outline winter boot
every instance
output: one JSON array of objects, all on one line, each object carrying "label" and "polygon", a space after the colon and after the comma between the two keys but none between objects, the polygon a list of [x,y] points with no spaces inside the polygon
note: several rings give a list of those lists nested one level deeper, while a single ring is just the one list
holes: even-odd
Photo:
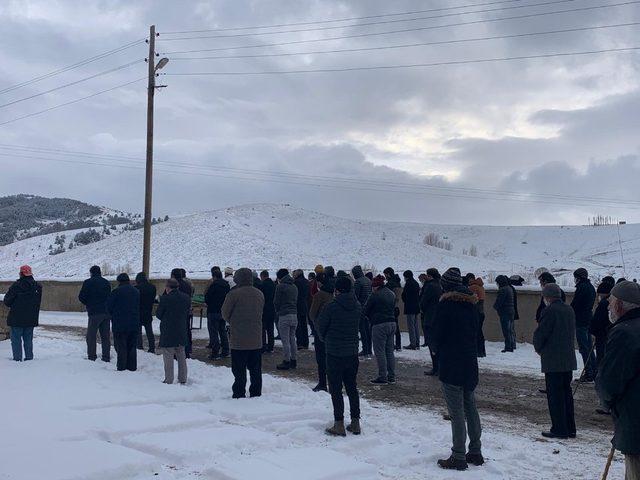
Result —
[{"label": "winter boot", "polygon": [[296,369],[297,367],[297,360],[293,359],[290,362],[290,369]]},{"label": "winter boot", "polygon": [[468,469],[468,465],[466,460],[460,460],[456,459],[452,456],[447,459],[441,459],[437,461],[438,466],[444,469],[452,470],[456,470],[460,471]]},{"label": "winter boot", "polygon": [[388,381],[386,379],[378,377],[379,378],[377,378],[370,380],[370,383],[376,385],[387,385],[388,383]]},{"label": "winter boot", "polygon": [[289,370],[291,367],[291,363],[288,361],[284,361],[280,364],[279,364],[276,366],[277,370]]},{"label": "winter boot", "polygon": [[466,460],[468,464],[471,464],[475,466],[480,466],[484,464],[484,459],[481,453],[467,453],[466,456]]},{"label": "winter boot", "polygon": [[355,435],[360,435],[361,433],[360,421],[361,420],[353,418],[355,419],[351,419],[351,423],[345,429]]},{"label": "winter boot", "polygon": [[345,427],[344,425],[344,421],[335,421],[332,427],[329,427],[325,430],[326,434],[333,436],[340,436],[345,437],[346,435]]}]

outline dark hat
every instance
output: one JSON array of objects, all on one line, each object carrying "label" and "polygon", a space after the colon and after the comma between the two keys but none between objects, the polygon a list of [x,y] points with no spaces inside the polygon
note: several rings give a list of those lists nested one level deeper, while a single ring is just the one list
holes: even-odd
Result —
[{"label": "dark hat", "polygon": [[432,268],[434,267],[427,269],[426,273],[430,276],[435,279],[439,279],[441,278],[441,274],[439,272],[437,268]]},{"label": "dark hat", "polygon": [[460,270],[456,267],[451,267],[443,274],[441,279],[443,286],[445,290],[449,289],[450,290],[462,285],[462,279]]},{"label": "dark hat", "polygon": [[383,286],[385,282],[385,278],[384,276],[380,274],[373,278],[372,282],[372,286],[373,288],[377,288]]},{"label": "dark hat", "polygon": [[100,266],[95,265],[91,267],[89,271],[91,275],[101,275],[101,270]]},{"label": "dark hat", "polygon": [[559,286],[555,283],[549,283],[544,286],[542,292],[542,296],[546,298],[558,299],[562,298],[562,291]]},{"label": "dark hat", "polygon": [[634,282],[630,281],[623,281],[614,286],[611,291],[611,295],[622,301],[632,303],[630,304],[640,305],[640,285]]},{"label": "dark hat", "polygon": [[139,272],[136,276],[135,280],[137,284],[138,283],[143,283],[148,281],[148,279],[146,273],[142,272]]},{"label": "dark hat", "polygon": [[603,283],[607,283],[613,286],[617,283],[616,282],[613,276],[606,276],[601,279],[601,284]]},{"label": "dark hat", "polygon": [[395,272],[393,268],[392,267],[388,267],[384,269],[383,272],[386,276],[394,276],[395,274]]},{"label": "dark hat", "polygon": [[276,274],[277,279],[280,280],[286,276],[290,274],[289,273],[288,269],[282,268],[283,269],[279,269]]},{"label": "dark hat", "polygon": [[325,272],[326,276],[330,278],[335,277],[335,270],[333,266],[326,266],[324,269],[324,274]]},{"label": "dark hat", "polygon": [[574,277],[577,278],[587,279],[588,277],[588,271],[584,268],[577,268],[573,273]]},{"label": "dark hat", "polygon": [[550,272],[546,271],[542,273],[538,276],[539,281],[540,281],[546,284],[549,283],[555,283],[556,281],[555,277],[550,273]]},{"label": "dark hat", "polygon": [[341,293],[349,293],[351,290],[352,286],[351,282],[349,278],[345,276],[339,276],[336,281],[335,284],[335,290],[336,290]]},{"label": "dark hat", "polygon": [[411,270],[407,270],[403,272],[403,277],[406,278],[413,278],[414,275],[412,271]]},{"label": "dark hat", "polygon": [[171,278],[167,281],[166,286],[171,289],[175,289],[179,288],[179,282],[175,278]]},{"label": "dark hat", "polygon": [[597,294],[610,294],[612,289],[614,285],[610,284],[609,282],[605,282],[603,281],[598,285],[597,290]]},{"label": "dark hat", "polygon": [[129,283],[130,281],[129,275],[126,273],[122,273],[118,275],[116,280],[120,283]]}]

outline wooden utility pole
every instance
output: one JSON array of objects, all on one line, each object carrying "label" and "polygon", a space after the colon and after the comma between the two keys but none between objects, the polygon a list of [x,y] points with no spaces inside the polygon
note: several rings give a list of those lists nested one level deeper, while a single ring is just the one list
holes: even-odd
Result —
[{"label": "wooden utility pole", "polygon": [[147,128],[146,157],[145,198],[144,226],[143,241],[143,271],[148,277],[150,263],[151,241],[152,207],[153,161],[153,138],[154,116],[154,100],[156,71],[155,60],[155,37],[156,39],[155,25],[151,25],[149,35],[148,78]]}]

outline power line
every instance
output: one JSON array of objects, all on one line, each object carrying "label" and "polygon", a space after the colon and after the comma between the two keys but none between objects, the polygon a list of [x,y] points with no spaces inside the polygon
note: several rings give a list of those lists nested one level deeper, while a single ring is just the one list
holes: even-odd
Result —
[{"label": "power line", "polygon": [[452,23],[440,25],[433,25],[403,29],[378,32],[369,32],[357,34],[311,39],[296,40],[284,42],[234,46],[230,47],[221,47],[205,49],[197,49],[177,51],[172,51],[162,52],[165,55],[237,50],[244,49],[274,47],[339,40],[404,33],[447,28],[452,27],[473,25],[503,21],[527,19],[560,14],[571,13],[638,4],[640,0],[633,0],[614,4],[593,6],[526,14],[495,18]]},{"label": "power line", "polygon": [[80,102],[87,99],[95,97],[102,94],[110,92],[115,90],[132,84],[138,82],[147,78],[148,77],[143,77],[132,81],[121,84],[105,90],[100,91],[90,95],[86,96],[67,102],[55,105],[46,109],[18,117],[4,122],[0,122],[0,126],[15,122],[20,120],[36,116],[49,111],[66,106]]},{"label": "power line", "polygon": [[520,38],[525,37],[578,32],[603,29],[636,26],[640,25],[640,22],[628,22],[630,23],[602,25],[553,30],[496,36],[474,37],[470,38],[425,42],[368,47],[341,49],[308,51],[306,52],[291,52],[243,55],[229,55],[198,57],[171,57],[171,60],[206,60],[229,59],[259,58],[276,57],[339,53],[358,52],[415,47],[440,45],[504,39]]},{"label": "power line", "polygon": [[[263,177],[282,177],[296,180],[353,183],[359,184],[369,187],[383,187],[417,189],[421,191],[437,190],[458,193],[480,195],[480,198],[497,199],[523,199],[538,198],[544,200],[581,202],[583,206],[600,205],[604,203],[614,204],[619,207],[640,207],[640,201],[598,197],[591,197],[587,198],[561,194],[549,194],[463,187],[455,187],[423,185],[412,183],[394,182],[343,177],[298,174],[285,172],[275,172],[219,166],[201,165],[192,163],[168,161],[157,161],[158,164],[174,167],[185,168],[189,170],[205,170],[224,171],[241,175],[255,175]],[[44,160],[57,161],[62,159],[47,157],[37,157],[21,154],[33,149],[37,153],[48,154],[49,152],[59,155],[64,154],[89,158],[115,160],[130,165],[132,160],[139,162],[145,161],[140,157],[135,157],[63,150],[40,147],[33,147],[10,145],[9,148],[21,149],[20,154],[12,153],[0,153],[1,156],[6,156]]]},{"label": "power line", "polygon": [[270,28],[287,27],[324,24],[348,21],[365,20],[376,18],[417,14],[458,9],[509,3],[515,3],[523,1],[521,0],[505,0],[501,1],[473,4],[471,4],[449,7],[391,13],[365,16],[326,20],[290,23],[255,26],[234,27],[213,29],[196,30],[174,31],[161,32],[161,35],[216,32],[247,30]]},{"label": "power line", "polygon": [[626,47],[574,52],[560,52],[544,54],[478,59],[451,61],[446,61],[427,63],[370,66],[354,67],[343,67],[312,69],[259,71],[247,72],[228,71],[224,72],[187,72],[165,73],[162,75],[175,76],[248,76],[304,74],[317,73],[331,73],[361,71],[384,70],[415,68],[421,68],[441,66],[449,66],[469,64],[475,64],[549,58],[560,57],[592,55],[615,52],[627,52],[640,50],[640,46]]},{"label": "power line", "polygon": [[140,62],[140,60],[135,60],[137,61],[130,62],[108,70],[103,71],[98,73],[72,82],[67,83],[51,89],[3,104],[0,104],[0,109],[9,106],[28,100],[75,85],[85,82],[92,79],[112,73],[117,71],[122,70]]},{"label": "power line", "polygon": [[325,31],[348,28],[357,28],[380,25],[446,18],[454,16],[475,14],[482,13],[490,13],[498,11],[544,6],[574,2],[578,0],[553,0],[534,4],[520,5],[514,5],[510,6],[464,12],[459,12],[403,19],[383,20],[379,21],[333,26],[329,26],[298,29],[262,32],[197,36],[165,38],[167,39],[158,38],[159,40],[170,41],[179,41],[199,39],[210,39],[233,38],[249,37],[271,35]]},{"label": "power line", "polygon": [[128,49],[132,47],[144,43],[146,39],[140,39],[123,45],[114,49],[98,54],[75,63],[52,71],[47,73],[8,87],[0,90],[0,95],[40,81],[68,71],[88,64]]}]

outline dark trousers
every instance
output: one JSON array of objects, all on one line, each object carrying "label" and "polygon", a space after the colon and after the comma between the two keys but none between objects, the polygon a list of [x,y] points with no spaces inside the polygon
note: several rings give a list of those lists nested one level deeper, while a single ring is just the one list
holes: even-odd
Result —
[{"label": "dark trousers", "polygon": [[571,386],[572,376],[572,372],[545,373],[545,379],[548,404],[552,425],[551,432],[561,436],[566,436],[576,433],[576,429],[574,413],[574,401]]},{"label": "dark trousers", "polygon": [[606,347],[607,335],[603,336],[595,336],[596,365],[599,366],[604,357]]},{"label": "dark trousers", "polygon": [[399,310],[396,306],[395,311],[395,321],[396,325],[395,338],[395,349],[399,351],[402,347],[401,340],[401,335],[398,318],[399,320]]},{"label": "dark trousers", "polygon": [[111,345],[110,332],[110,320],[108,314],[93,314],[88,316],[88,325],[86,334],[87,352],[87,356],[89,360],[96,360],[97,356],[97,334],[100,333],[102,356],[102,360],[106,361],[110,361],[110,349]]},{"label": "dark trousers", "polygon": [[207,325],[209,337],[209,341],[212,351],[212,355],[216,356],[220,354],[220,352],[224,355],[229,355],[229,344],[225,321],[220,313],[207,312]]},{"label": "dark trousers", "polygon": [[329,384],[329,389],[332,399],[335,421],[344,421],[344,401],[342,392],[343,384],[349,399],[350,411],[350,418],[355,419],[360,419],[360,409],[359,396],[357,388],[357,376],[359,365],[359,360],[358,355],[354,355],[345,357],[338,357],[327,354],[326,360],[327,364],[327,372]]},{"label": "dark trousers", "polygon": [[515,339],[513,326],[514,322],[513,314],[508,313],[499,315],[501,327],[505,343],[505,348],[503,349],[510,352],[515,349]]},{"label": "dark trousers", "polygon": [[250,383],[249,392],[251,397],[257,397],[261,396],[262,382],[261,359],[262,361],[262,349],[250,350],[239,350],[231,349],[231,368],[235,379],[232,388],[233,398],[246,398],[247,369],[249,371]]},{"label": "dark trousers", "polygon": [[372,355],[372,345],[371,326],[369,320],[366,316],[362,315],[360,320],[359,329],[360,337],[362,345],[362,352],[367,355]]},{"label": "dark trousers", "polygon": [[421,345],[424,347],[424,346],[428,346],[427,339],[428,332],[428,328],[424,314],[425,313],[421,313],[421,320],[420,320],[424,341],[425,342]]},{"label": "dark trousers", "polygon": [[145,322],[141,327],[140,331],[138,335],[137,346],[139,349],[143,349],[143,337],[142,332],[143,328],[144,328],[148,342],[148,351],[153,353],[155,350],[155,337],[153,331],[152,322]]},{"label": "dark trousers", "polygon": [[306,307],[303,313],[298,312],[297,316],[298,322],[296,329],[296,339],[298,347],[309,348],[309,337],[308,326],[307,311]]},{"label": "dark trousers", "polygon": [[114,332],[113,334],[115,347],[117,355],[117,370],[120,371],[127,370],[132,371],[136,371],[137,367],[137,338],[138,332],[134,331],[129,332]]},{"label": "dark trousers", "polygon": [[185,346],[185,350],[186,358],[191,358],[192,348],[192,330],[191,328],[193,320],[193,312],[190,312],[188,319],[187,326],[187,345]]},{"label": "dark trousers", "polygon": [[34,327],[10,327],[10,334],[13,357],[14,361],[22,361],[23,347],[24,344],[24,360],[33,360],[33,335]]},{"label": "dark trousers", "polygon": [[434,350],[430,347],[429,346],[430,355],[432,362],[432,368],[435,375],[439,372],[439,366],[438,357]]},{"label": "dark trousers", "polygon": [[325,343],[320,340],[316,335],[314,344],[315,348],[315,356],[317,365],[318,373],[318,381],[319,385],[327,386],[327,365]]},{"label": "dark trousers", "polygon": [[584,374],[586,378],[595,379],[596,373],[596,364],[594,356],[592,352],[592,340],[587,326],[576,326],[576,338],[578,345],[580,355],[581,354],[585,367]]},{"label": "dark trousers", "polygon": [[263,315],[262,325],[263,345],[263,350],[271,352],[274,348],[274,317],[266,317]]},{"label": "dark trousers", "polygon": [[485,319],[485,315],[483,312],[479,312],[479,319],[477,337],[477,346],[478,354],[477,352],[478,357],[486,357],[485,338],[483,332],[483,326]]}]

